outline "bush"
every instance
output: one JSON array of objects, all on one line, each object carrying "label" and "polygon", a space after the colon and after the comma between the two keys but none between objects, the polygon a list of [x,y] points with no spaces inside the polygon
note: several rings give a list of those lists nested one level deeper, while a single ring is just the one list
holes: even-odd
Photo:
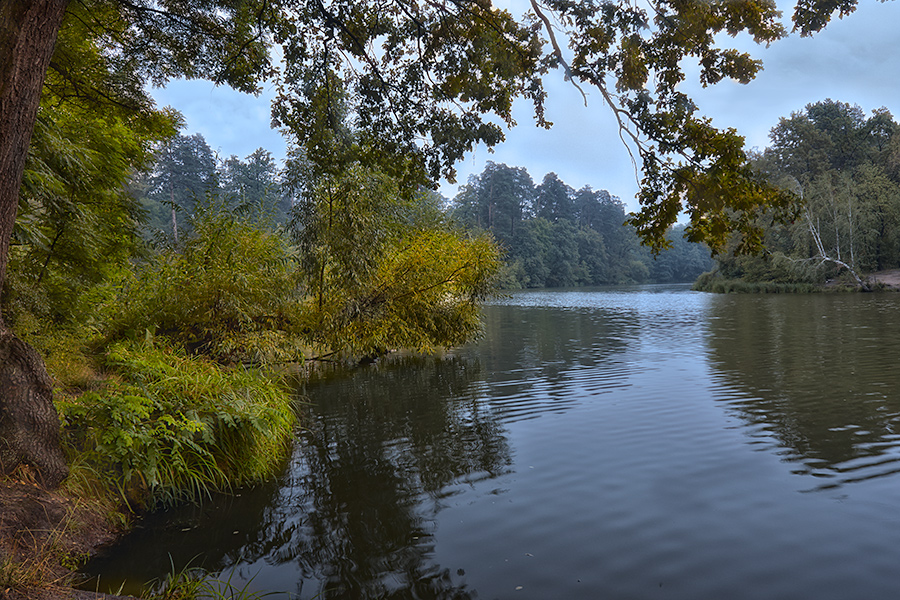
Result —
[{"label": "bush", "polygon": [[107,317],[112,324],[108,332],[108,339],[140,339],[149,331],[152,336],[162,335],[191,352],[204,354],[223,362],[248,362],[259,363],[296,358],[298,345],[291,332],[298,308],[297,271],[294,250],[279,232],[239,218],[226,212],[209,209],[195,221],[193,232],[181,252],[170,250],[159,253],[136,274],[119,285],[120,294],[109,307]]}]

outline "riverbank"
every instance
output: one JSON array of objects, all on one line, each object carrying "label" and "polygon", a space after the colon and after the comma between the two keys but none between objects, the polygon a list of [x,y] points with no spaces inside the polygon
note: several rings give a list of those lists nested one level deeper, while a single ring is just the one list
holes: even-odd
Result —
[{"label": "riverbank", "polygon": [[19,469],[20,477],[11,477],[0,480],[0,600],[122,600],[117,596],[76,590],[72,586],[76,581],[75,570],[91,555],[101,547],[115,540],[123,528],[110,521],[110,512],[99,504],[92,504],[64,490],[47,491],[29,480],[27,471]]},{"label": "riverbank", "polygon": [[[702,291],[716,293],[811,293],[827,291],[856,291],[860,288],[856,283],[848,279],[834,279],[821,284],[771,281],[749,281],[739,278],[724,278],[714,271],[702,274],[695,282],[692,288],[696,291]],[[866,275],[863,279],[869,287],[869,291],[900,291],[900,269],[890,269],[874,272]]]},{"label": "riverbank", "polygon": [[900,269],[892,269],[875,272],[869,276],[872,280],[888,289],[900,291]]},{"label": "riverbank", "polygon": [[[159,507],[199,500],[216,491],[224,491],[265,479],[281,469],[288,452],[296,418],[296,401],[283,371],[237,365],[225,366],[200,356],[191,356],[156,340],[113,344],[94,356],[83,356],[77,368],[71,368],[74,352],[49,352],[48,369],[55,382],[55,403],[62,424],[61,439],[70,474],[58,490],[43,490],[28,467],[21,467],[0,482],[0,600],[44,600],[112,598],[117,596],[89,594],[71,589],[77,580],[75,573],[97,549],[119,537],[140,514]],[[78,347],[71,341],[62,348]],[[77,383],[71,376],[80,373]]]}]

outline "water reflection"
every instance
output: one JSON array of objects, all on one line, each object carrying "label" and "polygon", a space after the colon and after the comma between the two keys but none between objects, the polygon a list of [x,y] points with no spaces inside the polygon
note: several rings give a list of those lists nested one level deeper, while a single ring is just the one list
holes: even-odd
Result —
[{"label": "water reflection", "polygon": [[751,435],[766,447],[774,440],[783,459],[799,463],[795,472],[828,479],[815,487],[826,488],[900,472],[900,369],[895,368],[900,352],[900,300],[893,295],[828,295],[719,297],[712,303],[708,328],[709,357],[717,372],[718,392],[750,426]]},{"label": "water reflection", "polygon": [[[469,390],[487,398],[494,413],[505,422],[534,418],[546,413],[565,412],[584,400],[585,392],[597,393],[628,386],[626,375],[644,367],[636,364],[625,365],[623,352],[639,336],[640,326],[635,309],[614,311],[597,308],[572,307],[564,310],[554,307],[537,307],[508,305],[485,307],[485,337],[477,348],[471,350],[489,376],[484,378],[481,389]],[[532,300],[530,293],[515,298]]]},{"label": "water reflection", "polygon": [[[115,590],[126,578],[136,583],[124,590],[136,592],[140,583],[188,565],[231,576],[236,584],[251,581],[251,589],[287,591],[304,598],[475,598],[464,571],[479,551],[471,548],[463,554],[467,564],[441,564],[436,557],[441,513],[446,507],[487,495],[496,499],[508,493],[503,479],[513,473],[513,453],[508,442],[510,427],[547,415],[564,415],[633,386],[634,377],[653,369],[654,356],[696,347],[696,328],[704,319],[703,303],[690,294],[629,293],[521,294],[504,305],[485,307],[485,338],[478,344],[441,358],[392,357],[349,374],[336,370],[307,380],[301,392],[308,399],[292,460],[280,481],[242,492],[238,498],[217,498],[199,508],[186,508],[150,517],[143,528],[86,568],[103,574],[104,589]],[[553,519],[556,504],[544,501],[523,508],[526,521]],[[555,469],[553,455],[546,456],[547,464],[530,459],[544,472]],[[572,465],[559,469],[563,481],[580,467]],[[567,482],[567,486],[578,490],[579,482]]]},{"label": "water reflection", "polygon": [[[359,369],[352,378],[337,372],[313,378],[304,386],[313,403],[304,410],[303,427],[289,468],[281,481],[244,492],[236,498],[218,498],[200,508],[186,508],[150,517],[143,528],[89,566],[86,571],[103,573],[103,589],[114,590],[126,579],[141,583],[188,564],[214,572],[232,572],[234,582],[248,581],[257,576],[265,580],[264,590],[280,589],[272,582],[281,579],[284,590],[306,598],[470,598],[463,571],[439,566],[431,560],[436,516],[445,500],[463,488],[509,472],[512,459],[501,421],[472,383],[480,378],[479,361],[466,358],[429,359],[397,357],[375,366]],[[124,590],[134,592],[139,588],[134,582]],[[96,590],[96,580],[87,586]]]},{"label": "water reflection", "polygon": [[286,490],[293,498],[291,503],[303,507],[302,535],[295,535],[272,556],[275,562],[298,561],[304,579],[318,579],[321,598],[379,598],[402,597],[459,598],[470,597],[461,576],[431,563],[436,515],[444,498],[456,487],[494,478],[509,471],[512,460],[502,425],[481,397],[469,393],[470,383],[480,370],[477,362],[456,358],[437,360],[407,358],[364,369],[351,378],[338,376],[306,385],[315,403],[307,430],[303,433],[291,484]]}]

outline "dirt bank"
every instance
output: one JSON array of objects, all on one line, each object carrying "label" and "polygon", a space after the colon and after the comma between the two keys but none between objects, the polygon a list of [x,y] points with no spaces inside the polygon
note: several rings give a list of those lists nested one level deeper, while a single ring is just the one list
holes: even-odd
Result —
[{"label": "dirt bank", "polygon": [[882,284],[888,288],[900,290],[900,269],[892,269],[890,270],[885,270],[872,273],[869,277],[876,282]]},{"label": "dirt bank", "polygon": [[115,596],[73,590],[70,585],[73,581],[72,569],[77,567],[99,547],[114,540],[117,532],[101,511],[71,497],[62,492],[48,492],[26,479],[0,479],[0,600],[114,600]]}]

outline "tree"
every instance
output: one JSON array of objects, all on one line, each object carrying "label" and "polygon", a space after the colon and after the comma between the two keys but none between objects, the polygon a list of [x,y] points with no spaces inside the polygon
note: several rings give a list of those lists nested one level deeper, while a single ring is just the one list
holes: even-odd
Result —
[{"label": "tree", "polygon": [[533,181],[525,169],[496,163],[489,161],[482,173],[476,176],[471,176],[467,185],[454,201],[453,215],[459,222],[491,231],[495,238],[508,247],[515,235],[518,225],[526,214],[534,193]]},{"label": "tree", "polygon": [[277,221],[283,221],[288,218],[290,210],[289,198],[282,194],[277,167],[271,153],[262,148],[258,148],[243,161],[236,156],[232,156],[225,160],[221,168],[219,177],[223,193],[230,203],[266,213],[271,213]]},{"label": "tree", "polygon": [[[492,291],[492,283],[500,264],[498,249],[486,235],[466,236],[450,227],[428,193],[407,199],[400,193],[395,180],[358,164],[348,166],[340,177],[322,178],[302,195],[297,206],[296,233],[305,280],[307,328],[317,346],[330,354],[376,356],[399,347],[427,351],[438,347],[456,345],[470,339],[479,329],[479,303]],[[293,169],[303,168],[295,163],[288,165],[289,180]]]},{"label": "tree", "polygon": [[218,193],[218,179],[214,154],[201,134],[189,136],[179,135],[171,138],[157,150],[154,169],[148,180],[150,199],[167,207],[170,213],[170,221],[164,229],[171,231],[173,239],[177,246],[179,235],[179,229],[184,232],[198,204],[202,204],[209,196]]},{"label": "tree", "polygon": [[[145,79],[160,84],[172,77],[204,77],[253,93],[265,77],[277,76],[279,92],[274,112],[276,122],[302,134],[309,161],[328,161],[329,146],[315,142],[326,139],[335,122],[329,107],[331,74],[349,88],[351,129],[359,134],[366,159],[406,183],[409,190],[438,176],[453,177],[453,162],[477,143],[496,144],[502,140],[502,127],[484,115],[496,115],[503,124],[512,125],[512,101],[518,96],[532,101],[538,123],[544,126],[542,76],[552,67],[561,67],[573,82],[597,87],[621,124],[622,137],[633,142],[642,163],[641,213],[631,219],[641,235],[657,248],[665,245],[664,234],[682,208],[691,215],[688,236],[720,248],[731,229],[743,232],[743,247],[758,247],[760,236],[754,217],[763,207],[785,211],[793,197],[760,182],[746,164],[742,138],[733,130],[717,131],[676,86],[683,79],[682,58],[697,57],[703,83],[714,83],[726,77],[749,82],[761,66],[744,53],[718,47],[719,33],[748,32],[757,42],[768,43],[784,35],[774,3],[767,0],[724,2],[587,3],[576,0],[532,0],[533,14],[521,23],[486,0],[435,2],[396,0],[387,11],[380,1],[335,0],[304,3],[287,0],[211,0],[207,2],[132,0],[85,0],[72,4],[67,19],[88,23],[104,50],[103,56],[136,89]],[[66,0],[12,0],[0,4],[0,212],[0,289],[4,280],[25,159],[55,41],[70,3]],[[855,9],[855,0],[811,0],[798,3],[793,20],[804,35],[821,29],[835,12],[845,15]],[[285,66],[276,70],[270,59],[271,46],[278,44]],[[567,62],[556,40],[567,35],[574,56]],[[541,27],[551,43],[547,53],[540,38]],[[0,322],[0,337],[9,339],[9,328]],[[564,27],[558,35],[547,13]]]},{"label": "tree", "polygon": [[866,288],[864,272],[898,266],[896,226],[900,217],[900,187],[894,177],[891,150],[899,128],[886,108],[875,109],[869,117],[860,107],[827,99],[781,119],[771,132],[771,145],[761,154],[752,158],[753,166],[776,184],[798,195],[803,200],[799,217],[792,223],[765,223],[767,258],[728,257],[721,261],[719,271],[745,280],[820,283],[846,269],[859,287]]},{"label": "tree", "polygon": [[[21,258],[35,280],[49,279],[55,271],[54,262],[62,260],[69,279],[58,279],[66,302],[73,304],[72,290],[98,272],[98,259],[112,264],[122,255],[122,235],[127,235],[131,209],[119,192],[128,174],[145,159],[150,142],[169,134],[174,115],[155,112],[136,78],[125,76],[128,66],[115,63],[82,20],[76,5],[66,26],[61,28],[66,2],[7,2],[0,6],[0,154],[0,306],[6,305],[9,249],[15,230]],[[37,470],[37,477],[47,485],[60,483],[67,471],[58,443],[58,421],[51,399],[51,384],[40,356],[12,333],[5,315],[0,316],[0,473],[7,473],[26,462]],[[15,217],[20,200],[26,217],[17,227]],[[48,308],[52,314],[63,306],[58,297]],[[107,226],[118,220],[126,226],[119,228]],[[35,121],[40,127],[32,145]],[[57,36],[61,42],[54,52]]]},{"label": "tree", "polygon": [[564,219],[571,220],[574,215],[574,209],[573,202],[574,190],[563,183],[555,173],[548,173],[543,179],[542,183],[536,187],[533,211],[536,216],[554,222]]}]

